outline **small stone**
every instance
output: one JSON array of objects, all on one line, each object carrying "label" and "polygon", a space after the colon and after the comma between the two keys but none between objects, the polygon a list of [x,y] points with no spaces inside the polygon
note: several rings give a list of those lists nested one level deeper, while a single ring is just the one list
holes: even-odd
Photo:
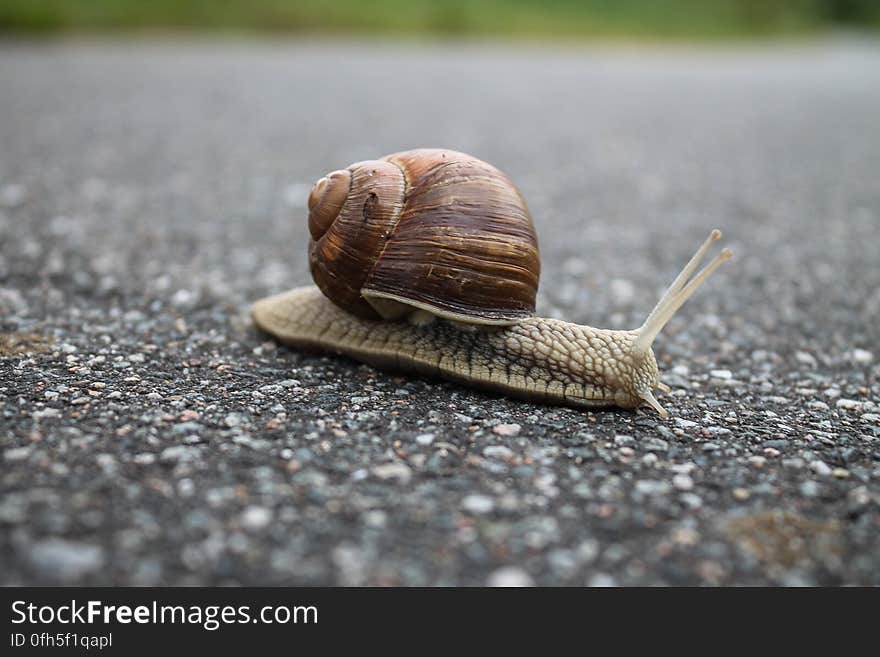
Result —
[{"label": "small stone", "polygon": [[363,516],[364,523],[368,526],[376,529],[380,529],[385,527],[387,523],[387,513],[379,509],[366,512]]},{"label": "small stone", "polygon": [[681,494],[680,499],[685,505],[691,509],[697,509],[701,507],[703,503],[702,498],[695,494],[690,492],[685,492]]},{"label": "small stone", "polygon": [[242,418],[240,414],[234,413],[228,413],[224,419],[225,426],[232,428],[240,426],[242,423]]},{"label": "small stone", "polygon": [[717,379],[727,380],[732,379],[732,372],[729,370],[720,369],[710,370],[710,376]]},{"label": "small stone", "polygon": [[678,474],[673,477],[673,486],[679,490],[688,491],[692,489],[694,485],[693,479],[689,475],[685,474]]},{"label": "small stone", "polygon": [[817,362],[814,356],[807,352],[803,351],[797,351],[795,355],[795,359],[800,363],[814,368],[817,366]]},{"label": "small stone", "polygon": [[518,435],[521,430],[521,425],[514,423],[504,423],[496,425],[493,429],[493,432],[498,435],[506,437],[512,437]]},{"label": "small stone", "polygon": [[821,476],[827,476],[832,474],[832,470],[827,464],[820,460],[815,460],[810,465],[811,469],[817,474]]},{"label": "small stone", "polygon": [[412,471],[404,462],[392,462],[373,467],[371,473],[380,479],[385,480],[395,479],[400,483],[405,484],[409,482],[412,476]]},{"label": "small stone", "polygon": [[272,512],[267,508],[259,506],[250,506],[242,512],[240,519],[242,527],[249,531],[258,531],[269,525],[272,519]]},{"label": "small stone", "polygon": [[846,469],[837,467],[839,468],[834,468],[831,472],[832,476],[836,478],[847,478],[850,476],[850,472]]},{"label": "small stone", "polygon": [[733,489],[732,493],[734,498],[737,500],[742,501],[748,500],[751,494],[749,490],[741,487],[738,487]]},{"label": "small stone", "polygon": [[873,358],[873,352],[863,349],[854,349],[850,355],[851,360],[855,363],[862,364],[868,364],[872,362]]},{"label": "small stone", "polygon": [[841,408],[847,410],[858,410],[862,407],[862,403],[856,400],[842,398],[837,400],[835,404],[836,408]]},{"label": "small stone", "polygon": [[789,445],[789,441],[782,439],[778,439],[776,440],[767,440],[762,443],[762,447],[772,449],[778,450],[782,450],[786,449]]},{"label": "small stone", "polygon": [[435,434],[431,433],[426,433],[415,436],[415,442],[420,445],[425,446],[431,445],[435,438]]},{"label": "small stone", "polygon": [[465,497],[462,501],[462,508],[467,512],[476,515],[483,515],[493,511],[495,505],[493,499],[485,495],[477,494],[472,494]]},{"label": "small stone", "polygon": [[27,556],[33,567],[47,576],[68,581],[85,576],[101,569],[104,564],[104,553],[100,546],[57,538],[53,538],[36,543],[29,548]]},{"label": "small stone", "polygon": [[483,450],[483,455],[487,458],[492,458],[502,460],[508,460],[512,458],[514,454],[510,448],[500,445],[488,446]]},{"label": "small stone", "polygon": [[587,583],[587,586],[594,587],[613,587],[617,586],[617,582],[613,576],[603,573],[597,573],[590,578]]},{"label": "small stone", "polygon": [[820,487],[818,483],[812,480],[807,480],[802,483],[800,487],[800,491],[803,496],[812,498],[818,496],[820,492]]},{"label": "small stone", "polygon": [[649,496],[662,495],[668,493],[671,487],[666,481],[646,480],[641,480],[636,482],[635,487],[636,492]]},{"label": "small stone", "polygon": [[27,445],[23,447],[13,448],[4,451],[4,460],[12,462],[21,461],[27,459],[33,449]]},{"label": "small stone", "polygon": [[529,587],[534,586],[534,579],[524,570],[517,567],[510,566],[500,568],[489,574],[487,581],[487,585],[491,587]]},{"label": "small stone", "polygon": [[668,450],[668,441],[655,437],[648,440],[644,443],[644,449],[648,451],[665,452]]},{"label": "small stone", "polygon": [[163,462],[169,463],[178,462],[188,462],[196,460],[199,455],[199,449],[194,447],[185,445],[176,445],[164,449],[161,453],[159,458]]}]

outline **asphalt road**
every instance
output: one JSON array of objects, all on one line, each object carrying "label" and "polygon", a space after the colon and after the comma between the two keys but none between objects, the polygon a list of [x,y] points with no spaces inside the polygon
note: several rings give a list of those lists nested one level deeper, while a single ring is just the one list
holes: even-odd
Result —
[{"label": "asphalt road", "polygon": [[[880,45],[860,42],[708,49],[554,49],[533,47],[183,41],[125,42],[0,43],[0,581],[4,584],[689,584],[880,584]],[[305,204],[309,184],[326,172],[355,161],[417,146],[443,146],[469,152],[504,169],[520,185],[534,215],[543,254],[540,313],[603,327],[634,328],[711,227],[721,227],[735,256],[682,311],[654,344],[665,379],[675,390],[661,400],[674,416],[663,422],[649,409],[592,413],[517,402],[443,383],[390,375],[338,358],[308,356],[277,347],[249,325],[247,307],[256,298],[307,282]]]}]

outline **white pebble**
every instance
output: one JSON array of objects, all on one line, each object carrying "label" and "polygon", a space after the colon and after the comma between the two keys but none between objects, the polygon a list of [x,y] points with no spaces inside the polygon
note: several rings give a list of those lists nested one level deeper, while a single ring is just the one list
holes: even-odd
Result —
[{"label": "white pebble", "polygon": [[728,380],[732,378],[732,372],[729,370],[718,369],[716,370],[711,370],[710,374],[713,378],[720,379]]},{"label": "white pebble", "polygon": [[31,547],[28,553],[28,557],[32,564],[45,575],[64,580],[71,580],[98,570],[104,565],[104,552],[100,546],[62,539],[51,538],[37,543]]},{"label": "white pebble", "polygon": [[854,349],[850,355],[852,361],[856,363],[863,364],[869,364],[873,359],[873,353],[870,351],[862,349]]},{"label": "white pebble", "polygon": [[251,531],[257,531],[268,526],[272,519],[272,512],[267,508],[259,506],[249,506],[241,515],[241,524],[244,529]]},{"label": "white pebble", "polygon": [[848,410],[859,410],[862,406],[861,402],[850,399],[842,398],[837,400],[836,407],[841,408]]},{"label": "white pebble", "polygon": [[529,587],[534,586],[534,579],[524,570],[517,567],[510,566],[500,568],[492,572],[487,579],[487,585],[491,587]]},{"label": "white pebble", "polygon": [[827,464],[820,460],[816,460],[810,464],[811,469],[817,474],[821,476],[827,476],[831,474],[832,470]]},{"label": "white pebble", "polygon": [[416,435],[415,439],[416,443],[423,446],[431,445],[435,438],[435,435],[431,433]]},{"label": "white pebble", "polygon": [[665,481],[645,480],[636,481],[635,490],[639,493],[650,496],[657,495],[662,495],[668,493],[670,489],[670,485]]},{"label": "white pebble", "polygon": [[587,584],[589,587],[613,587],[618,586],[613,576],[603,573],[597,573],[591,577]]},{"label": "white pebble", "polygon": [[477,515],[481,515],[489,513],[494,509],[494,503],[493,499],[485,495],[476,494],[472,494],[465,497],[462,501],[462,508],[468,512]]},{"label": "white pebble", "polygon": [[396,479],[401,483],[405,484],[409,482],[412,476],[412,471],[407,465],[401,462],[393,462],[376,466],[371,470],[372,474],[380,479],[385,480]]},{"label": "white pebble", "polygon": [[506,460],[512,458],[514,454],[512,450],[505,446],[498,445],[496,446],[487,446],[483,451],[483,455],[488,458],[493,458],[501,460]]},{"label": "white pebble", "polygon": [[508,424],[505,423],[496,425],[493,429],[493,432],[500,436],[511,437],[518,435],[521,430],[521,425],[514,423]]},{"label": "white pebble", "polygon": [[673,477],[673,484],[676,488],[680,490],[687,491],[692,489],[694,485],[693,479],[689,475],[685,474],[678,474]]},{"label": "white pebble", "polygon": [[795,355],[796,360],[800,363],[807,365],[811,367],[816,367],[817,362],[814,356],[807,352],[803,351],[798,351]]}]

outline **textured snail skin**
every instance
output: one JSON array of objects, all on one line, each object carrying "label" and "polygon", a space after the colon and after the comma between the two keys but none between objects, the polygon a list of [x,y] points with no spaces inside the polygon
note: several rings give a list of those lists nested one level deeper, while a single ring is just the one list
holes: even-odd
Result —
[{"label": "textured snail skin", "polygon": [[637,388],[650,390],[658,386],[658,372],[655,358],[650,349],[641,357],[634,357],[631,349],[638,332],[602,330],[548,318],[529,318],[512,325],[471,330],[441,319],[420,325],[405,321],[392,322],[359,318],[340,309],[325,297],[317,287],[306,286],[260,300],[251,308],[255,325],[283,343],[297,348],[342,354],[379,368],[438,377],[527,400],[573,406],[634,408],[644,401]]}]

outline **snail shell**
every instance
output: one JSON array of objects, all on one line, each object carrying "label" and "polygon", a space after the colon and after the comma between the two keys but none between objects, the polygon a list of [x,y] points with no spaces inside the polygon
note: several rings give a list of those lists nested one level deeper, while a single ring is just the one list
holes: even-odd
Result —
[{"label": "snail shell", "polygon": [[472,324],[509,325],[534,315],[540,268],[536,231],[522,195],[510,179],[494,167],[471,156],[450,150],[420,149],[391,154],[381,159],[359,162],[325,176],[315,183],[309,197],[309,265],[315,283],[330,300],[350,313],[366,319],[396,319],[420,310],[445,318]]}]

